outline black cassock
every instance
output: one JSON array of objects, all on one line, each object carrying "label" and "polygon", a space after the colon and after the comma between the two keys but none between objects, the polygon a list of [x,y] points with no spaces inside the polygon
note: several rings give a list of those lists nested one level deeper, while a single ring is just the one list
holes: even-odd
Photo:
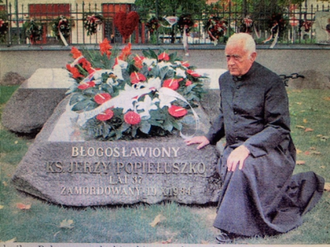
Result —
[{"label": "black cassock", "polygon": [[[219,78],[221,103],[219,116],[210,129],[206,136],[212,145],[225,136],[226,140],[226,145],[220,160],[219,172],[223,182],[223,186],[216,218],[214,223],[215,227],[228,232],[246,236],[263,235],[272,235],[286,232],[302,224],[302,215],[311,209],[318,201],[322,195],[325,180],[312,172],[296,174],[292,176],[295,165],[296,151],[290,135],[290,121],[287,96],[284,84],[277,75],[261,65],[255,62],[248,73],[239,78],[231,76],[228,71]],[[233,172],[227,172],[226,162],[231,151],[243,144],[248,148],[250,153],[242,170],[237,169]]]}]

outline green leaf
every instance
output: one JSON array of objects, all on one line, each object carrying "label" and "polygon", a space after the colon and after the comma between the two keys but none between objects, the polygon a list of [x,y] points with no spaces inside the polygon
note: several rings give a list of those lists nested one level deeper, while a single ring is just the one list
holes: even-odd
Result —
[{"label": "green leaf", "polygon": [[113,88],[109,85],[105,83],[103,85],[102,83],[101,90],[102,90],[110,94],[113,94]]},{"label": "green leaf", "polygon": [[88,111],[94,109],[98,106],[95,102],[89,99],[88,99],[81,101],[77,103],[72,107],[72,111],[83,111],[81,110]]},{"label": "green leaf", "polygon": [[134,139],[136,137],[138,126],[135,125],[133,126],[132,127],[131,135]]},{"label": "green leaf", "polygon": [[88,88],[83,91],[83,94],[87,96],[93,96],[97,94],[98,92],[99,94],[99,89],[96,87],[90,87],[92,88]]},{"label": "green leaf", "polygon": [[141,133],[142,132],[146,134],[148,134],[151,128],[151,124],[147,121],[141,121],[140,126]]},{"label": "green leaf", "polygon": [[124,132],[131,126],[125,122],[124,122],[119,129],[121,132]]},{"label": "green leaf", "polygon": [[164,123],[163,129],[164,129],[170,132],[173,130],[173,126],[172,122],[168,119],[166,119],[166,121]]},{"label": "green leaf", "polygon": [[104,138],[108,137],[108,136],[110,132],[111,126],[106,124],[104,121],[103,126],[103,134],[102,134]]},{"label": "green leaf", "polygon": [[71,96],[69,104],[72,105],[77,104],[75,103],[80,102],[84,100],[89,99],[87,97],[83,95],[78,93],[73,93],[75,94],[71,94],[73,95]]},{"label": "green leaf", "polygon": [[182,123],[181,123],[178,121],[174,121],[176,120],[172,121],[173,127],[178,130],[181,131],[182,129]]},{"label": "green leaf", "polygon": [[158,59],[158,56],[153,50],[149,49],[150,58]]},{"label": "green leaf", "polygon": [[170,62],[174,63],[177,59],[177,52],[175,52],[171,54],[170,53],[169,58],[170,58]]},{"label": "green leaf", "polygon": [[160,79],[163,80],[169,70],[169,68],[168,67],[164,67],[160,69]]}]

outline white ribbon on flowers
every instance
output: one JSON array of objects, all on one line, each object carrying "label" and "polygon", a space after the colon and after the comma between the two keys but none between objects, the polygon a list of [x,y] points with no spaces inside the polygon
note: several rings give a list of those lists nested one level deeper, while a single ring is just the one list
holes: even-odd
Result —
[{"label": "white ribbon on flowers", "polygon": [[188,43],[188,37],[186,33],[186,27],[184,26],[183,30],[184,28],[183,34],[183,38],[182,40],[185,53],[186,56],[189,56]]},{"label": "white ribbon on flowers", "polygon": [[144,83],[144,88],[140,87],[140,84],[136,84],[132,86],[126,85],[124,90],[120,91],[119,95],[105,102],[98,107],[90,111],[80,113],[78,118],[77,123],[81,126],[89,119],[94,117],[99,114],[103,112],[107,109],[112,107],[116,107],[123,108],[123,112],[125,113],[130,110],[134,110],[135,108],[133,104],[133,98],[138,98],[142,96],[151,92],[154,88],[156,89],[160,88],[161,82],[159,78],[155,78],[157,79],[150,80],[149,83]]},{"label": "white ribbon on flowers", "polygon": [[[169,17],[164,16],[163,18],[170,24],[170,28],[172,28],[172,26],[176,24],[179,19],[177,16],[167,16]],[[164,28],[168,28],[168,26],[165,26],[161,24],[161,26],[166,27]]]},{"label": "white ribbon on flowers", "polygon": [[58,33],[59,31],[59,35],[62,41],[65,46],[68,46],[68,44],[61,31],[59,29]]},{"label": "white ribbon on flowers", "polygon": [[[161,87],[161,81],[159,78],[155,78],[148,81],[148,83],[139,83],[132,85],[134,86],[125,85],[125,89],[119,93],[116,97],[112,98],[93,110],[82,112],[78,114],[77,124],[81,126],[86,123],[87,120],[92,118],[103,112],[107,109],[112,107],[119,108],[123,108],[123,114],[130,110],[136,110],[136,106],[133,104],[138,98],[151,92],[152,91],[156,90],[159,95],[160,105],[161,109],[165,106],[170,106],[172,101],[179,99],[188,104],[191,109],[193,113],[196,125],[195,133],[199,127],[199,118],[197,114],[189,103],[182,95],[171,89],[165,87]],[[180,136],[185,139],[191,138],[193,136],[187,136],[180,132]],[[104,70],[98,71],[100,74],[104,73]]]}]

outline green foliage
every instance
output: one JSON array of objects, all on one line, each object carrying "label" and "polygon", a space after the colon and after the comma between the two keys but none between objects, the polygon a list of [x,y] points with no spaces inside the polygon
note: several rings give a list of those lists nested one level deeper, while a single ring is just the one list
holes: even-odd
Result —
[{"label": "green foliage", "polygon": [[33,44],[35,42],[42,39],[43,29],[42,23],[36,21],[32,19],[27,21],[23,24],[23,29],[26,36],[27,37],[28,37]]},{"label": "green foliage", "polygon": [[208,6],[205,0],[161,0],[155,2],[154,0],[136,0],[135,5],[137,6],[138,10],[137,10],[141,18],[145,19],[149,19],[149,14],[152,13],[159,17],[168,16],[179,16],[183,14],[191,14],[195,17],[201,15],[203,10]]}]

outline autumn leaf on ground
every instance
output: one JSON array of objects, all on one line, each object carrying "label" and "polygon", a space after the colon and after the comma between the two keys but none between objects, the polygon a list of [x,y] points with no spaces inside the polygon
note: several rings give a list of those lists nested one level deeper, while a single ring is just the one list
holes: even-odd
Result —
[{"label": "autumn leaf on ground", "polygon": [[301,129],[306,129],[306,127],[301,125],[296,125],[296,128]]},{"label": "autumn leaf on ground", "polygon": [[319,137],[321,141],[327,141],[329,138],[329,136],[317,135],[317,137]]},{"label": "autumn leaf on ground", "polygon": [[8,185],[6,181],[3,181],[3,184],[6,188]]},{"label": "autumn leaf on ground", "polygon": [[330,191],[330,183],[325,183],[324,190],[326,191]]},{"label": "autumn leaf on ground", "polygon": [[31,209],[31,204],[29,204],[17,203],[16,205],[18,209],[24,210],[28,210]]},{"label": "autumn leaf on ground", "polygon": [[163,215],[159,214],[160,215],[157,215],[153,221],[153,222],[150,223],[150,226],[155,227],[157,224],[166,219]]},{"label": "autumn leaf on ground", "polygon": [[296,149],[297,154],[299,154],[303,152],[302,150],[298,149]]},{"label": "autumn leaf on ground", "polygon": [[297,160],[296,163],[298,165],[305,165],[305,161],[301,160]]},{"label": "autumn leaf on ground", "polygon": [[303,119],[303,123],[308,123],[308,120],[307,119]]},{"label": "autumn leaf on ground", "polygon": [[302,105],[302,102],[296,102],[296,104],[301,105]]},{"label": "autumn leaf on ground", "polygon": [[172,243],[172,239],[169,239],[165,241],[162,241],[162,244],[168,244]]},{"label": "autumn leaf on ground", "polygon": [[315,155],[321,155],[321,152],[317,151],[311,151],[310,154]]},{"label": "autumn leaf on ground", "polygon": [[1,243],[12,243],[16,242],[16,236],[15,238],[5,241],[4,242],[0,240]]},{"label": "autumn leaf on ground", "polygon": [[307,128],[306,127],[305,132],[310,132],[315,131],[311,128]]},{"label": "autumn leaf on ground", "polygon": [[330,97],[324,97],[324,100],[329,101],[330,101]]},{"label": "autumn leaf on ground", "polygon": [[0,205],[0,209],[3,209],[5,207],[2,205]]},{"label": "autumn leaf on ground", "polygon": [[68,220],[67,219],[63,220],[60,224],[60,228],[63,228],[70,229],[74,228],[73,223],[74,223],[73,220]]},{"label": "autumn leaf on ground", "polygon": [[310,155],[310,151],[305,151],[304,154],[306,155]]}]

